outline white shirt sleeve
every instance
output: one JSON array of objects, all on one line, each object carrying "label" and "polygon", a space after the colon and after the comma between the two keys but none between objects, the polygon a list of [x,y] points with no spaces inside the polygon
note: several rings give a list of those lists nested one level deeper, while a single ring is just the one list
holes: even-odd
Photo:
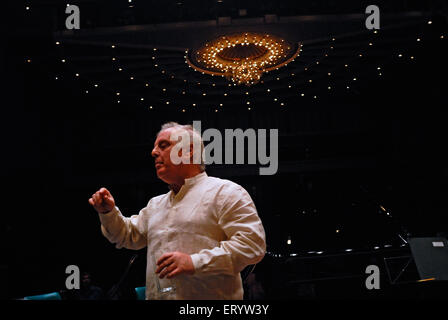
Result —
[{"label": "white shirt sleeve", "polygon": [[240,272],[248,265],[258,263],[264,257],[266,249],[265,232],[252,199],[245,189],[237,185],[232,185],[221,201],[220,208],[219,224],[227,237],[227,240],[221,241],[219,246],[212,249],[204,249],[197,253],[191,255],[195,270],[198,274],[202,273],[211,274],[229,274],[234,275]]},{"label": "white shirt sleeve", "polygon": [[136,250],[142,249],[147,245],[146,230],[146,220],[142,211],[138,215],[134,215],[130,217],[124,217],[121,213],[118,207],[114,207],[111,211],[105,214],[99,214],[101,225],[101,230],[104,236],[112,243],[116,244],[116,248],[124,248]]}]

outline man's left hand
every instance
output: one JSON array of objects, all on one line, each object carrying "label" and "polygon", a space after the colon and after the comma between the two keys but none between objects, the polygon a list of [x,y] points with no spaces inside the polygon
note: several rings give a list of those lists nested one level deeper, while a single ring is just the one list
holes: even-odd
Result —
[{"label": "man's left hand", "polygon": [[156,273],[160,273],[159,276],[161,278],[168,277],[166,278],[171,278],[180,274],[194,274],[195,271],[193,263],[190,255],[180,252],[169,252],[164,254],[160,257],[156,263],[157,265]]}]

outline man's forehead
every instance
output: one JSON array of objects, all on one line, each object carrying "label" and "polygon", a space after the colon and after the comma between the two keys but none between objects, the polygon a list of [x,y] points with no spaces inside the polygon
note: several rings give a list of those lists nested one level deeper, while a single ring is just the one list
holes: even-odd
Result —
[{"label": "man's forehead", "polygon": [[165,137],[169,137],[170,133],[171,135],[172,128],[168,128],[166,129],[165,129],[159,132],[159,135],[158,133],[157,138],[162,137],[162,138]]},{"label": "man's forehead", "polygon": [[[166,141],[166,140],[170,141],[174,141],[178,139],[180,134],[180,136],[184,136],[184,134],[188,135],[188,129],[185,129],[181,127],[169,127],[160,131],[154,143],[154,146],[162,141]],[[177,134],[172,138],[171,137],[172,133],[173,134]]]},{"label": "man's forehead", "polygon": [[157,137],[155,143],[155,145],[158,141],[165,140],[170,140],[170,136],[175,128],[167,128],[163,130],[157,135]]}]

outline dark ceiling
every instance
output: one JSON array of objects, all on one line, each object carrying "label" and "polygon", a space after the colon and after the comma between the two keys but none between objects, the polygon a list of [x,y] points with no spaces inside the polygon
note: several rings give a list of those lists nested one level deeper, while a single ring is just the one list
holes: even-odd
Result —
[{"label": "dark ceiling", "polygon": [[[447,113],[445,109],[447,39],[447,9],[445,1],[375,1],[381,10],[381,26],[377,33],[365,27],[367,1],[127,1],[74,1],[81,9],[81,30],[65,30],[65,1],[18,1],[5,19],[9,28],[2,52],[3,74],[8,85],[2,105],[6,111],[1,128],[4,149],[2,179],[8,187],[9,214],[2,226],[2,235],[8,239],[18,234],[25,235],[7,248],[11,258],[12,277],[19,282],[12,295],[57,284],[32,279],[38,272],[46,279],[73,260],[96,269],[108,264],[126,263],[127,253],[117,254],[99,234],[98,220],[87,203],[88,197],[100,186],[108,186],[120,202],[120,208],[128,215],[135,213],[153,196],[166,191],[166,186],[156,179],[150,154],[154,137],[163,122],[174,121],[186,123],[201,119],[203,128],[279,128],[279,170],[275,176],[258,176],[258,165],[209,165],[208,174],[233,180],[245,187],[254,199],[266,227],[271,252],[321,250],[332,252],[347,248],[369,248],[377,244],[401,244],[396,233],[408,231],[414,234],[447,230],[439,213],[447,208],[443,200],[447,190],[448,163],[444,153]],[[262,82],[250,87],[232,85],[224,78],[204,75],[189,68],[185,61],[186,51],[220,35],[243,31],[272,33],[303,45],[303,51],[295,61],[280,69],[262,76]],[[393,212],[393,220],[383,214],[380,204]],[[20,255],[30,243],[35,243],[35,251]],[[31,261],[35,271],[25,272],[25,261]],[[117,278],[119,273],[111,271],[103,279]],[[287,237],[292,236],[294,245],[286,247]],[[104,261],[98,262],[97,254],[104,251]]]}]

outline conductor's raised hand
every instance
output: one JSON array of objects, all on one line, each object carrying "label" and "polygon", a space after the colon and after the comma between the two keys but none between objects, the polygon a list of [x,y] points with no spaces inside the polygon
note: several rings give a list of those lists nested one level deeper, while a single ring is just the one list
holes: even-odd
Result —
[{"label": "conductor's raised hand", "polygon": [[89,202],[98,213],[103,214],[110,212],[115,206],[115,202],[114,199],[109,191],[105,188],[102,188],[92,195],[92,196],[89,200]]}]

